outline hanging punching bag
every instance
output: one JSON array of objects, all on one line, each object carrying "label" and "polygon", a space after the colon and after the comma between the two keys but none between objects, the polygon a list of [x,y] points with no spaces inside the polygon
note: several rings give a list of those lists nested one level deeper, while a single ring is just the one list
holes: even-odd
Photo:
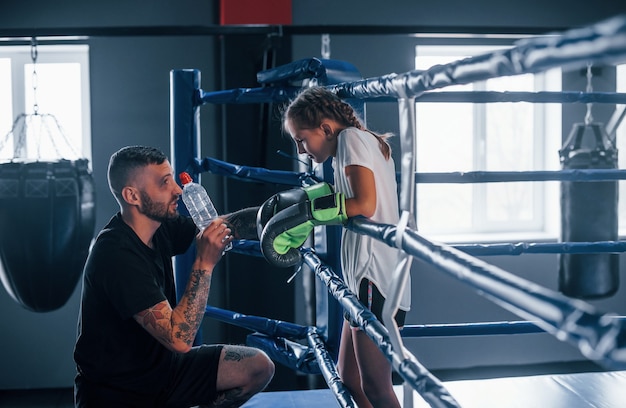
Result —
[{"label": "hanging punching bag", "polygon": [[55,162],[12,162],[0,164],[0,277],[6,290],[13,299],[27,309],[36,312],[47,312],[60,308],[69,300],[80,278],[94,232],[95,222],[95,198],[94,183],[85,158],[74,161],[62,160]]},{"label": "hanging punching bag", "polygon": [[[613,241],[618,240],[618,181],[582,182],[567,182],[561,182],[561,238],[563,242],[580,242]],[[617,291],[619,284],[619,254],[599,253],[597,254],[559,254],[559,290],[567,296],[587,299],[609,297]],[[617,150],[600,123],[584,124],[575,124],[559,154],[563,169],[617,169]],[[584,145],[583,140],[586,133],[592,135],[591,141]]]}]

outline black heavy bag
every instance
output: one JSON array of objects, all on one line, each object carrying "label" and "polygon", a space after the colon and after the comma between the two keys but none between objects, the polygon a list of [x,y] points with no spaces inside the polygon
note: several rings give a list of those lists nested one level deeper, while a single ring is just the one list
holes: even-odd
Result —
[{"label": "black heavy bag", "polygon": [[95,220],[95,196],[93,180],[85,158],[76,161],[62,160],[55,162],[13,162],[0,164],[0,277],[5,288],[13,299],[27,309],[36,312],[47,312],[60,308],[69,300],[80,278],[94,232]]},{"label": "black heavy bag", "polygon": [[[580,182],[567,182],[561,182],[561,238],[563,242],[580,242],[613,241],[618,240],[618,181]],[[596,254],[559,254],[559,290],[564,294],[571,297],[589,299],[612,296],[617,291],[619,284],[619,254],[598,253]],[[602,126],[598,123],[584,124],[574,124],[567,141],[559,152],[563,169],[617,169],[617,150]],[[587,141],[587,145],[582,144],[585,134],[593,135]]]}]

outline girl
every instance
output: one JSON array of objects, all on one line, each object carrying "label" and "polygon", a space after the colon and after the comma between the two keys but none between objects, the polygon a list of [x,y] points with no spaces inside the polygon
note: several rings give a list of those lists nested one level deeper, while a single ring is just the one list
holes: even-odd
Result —
[{"label": "girl", "polygon": [[[365,128],[357,118],[354,109],[333,93],[321,87],[312,87],[303,91],[284,111],[283,126],[297,145],[298,154],[307,154],[309,158],[317,163],[322,163],[332,156],[335,190],[345,195],[347,217],[364,216],[375,222],[396,225],[399,220],[399,211],[395,167],[390,147],[386,140],[389,134],[379,135]],[[391,364],[373,341],[348,317],[343,324],[338,363],[339,374],[359,407],[401,407],[393,389]],[[373,312],[380,321],[384,301],[389,292],[393,269],[398,260],[399,252],[376,239],[344,229],[342,237],[341,262],[344,278],[348,286],[358,297],[362,304]],[[406,312],[410,307],[410,285],[404,291],[399,310],[395,317],[398,327],[403,327]]]}]

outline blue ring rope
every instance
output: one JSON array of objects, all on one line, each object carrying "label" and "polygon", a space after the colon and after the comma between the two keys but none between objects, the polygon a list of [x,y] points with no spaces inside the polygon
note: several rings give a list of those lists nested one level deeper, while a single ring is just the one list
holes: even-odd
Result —
[{"label": "blue ring rope", "polygon": [[[623,321],[613,318],[614,315],[600,312],[587,302],[569,298],[562,294],[531,282],[471,256],[450,246],[434,243],[421,236],[414,230],[406,228],[403,235],[401,251],[436,267],[452,277],[477,289],[479,293],[503,308],[510,311],[527,320],[537,320],[537,325],[556,337],[574,345],[589,359],[598,361],[607,367],[622,368],[626,367],[626,329]],[[392,247],[396,247],[396,225],[377,224],[362,218],[353,218],[348,221],[346,228],[372,237],[383,242]]]},{"label": "blue ring rope", "polygon": [[622,180],[626,179],[626,170],[622,169],[565,169],[552,171],[543,170],[539,171],[481,171],[459,172],[435,173],[415,173],[415,179],[416,183],[478,183],[501,182],[540,181],[578,181],[583,182],[596,181]]},{"label": "blue ring rope", "polygon": [[[626,94],[624,93],[562,91],[558,92],[548,91],[535,92],[459,91],[450,92],[425,92],[414,100],[419,103],[514,103],[519,102],[542,103],[569,103],[626,104]],[[237,88],[228,90],[212,91],[208,92],[203,90],[198,90],[197,105],[208,104],[242,104],[279,102],[286,102],[292,99],[301,91],[300,87],[279,85],[265,88]],[[361,100],[373,102],[396,102],[397,98],[382,97],[366,97]]]},{"label": "blue ring rope", "polygon": [[415,70],[400,74],[391,74],[359,81],[326,86],[341,97],[362,99],[380,97],[402,99],[419,97],[425,92],[446,87],[452,85],[465,84],[498,77],[540,72],[559,67],[570,69],[583,67],[590,63],[609,64],[623,62],[626,58],[626,15],[614,17],[590,26],[569,30],[557,36],[536,37],[519,41],[515,47],[456,61],[447,64],[437,65],[423,71]]}]

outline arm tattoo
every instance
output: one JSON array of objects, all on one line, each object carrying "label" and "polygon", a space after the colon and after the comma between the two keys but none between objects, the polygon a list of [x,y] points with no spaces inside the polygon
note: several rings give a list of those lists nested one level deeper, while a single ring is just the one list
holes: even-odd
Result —
[{"label": "arm tattoo", "polygon": [[193,345],[195,337],[203,319],[210,285],[210,277],[202,276],[207,272],[204,270],[193,270],[190,275],[186,290],[178,306],[173,310],[167,299],[134,315],[136,321],[156,338],[160,342],[167,346],[171,346],[178,340],[189,346]]},{"label": "arm tattoo", "polygon": [[152,333],[162,342],[170,343],[170,342],[168,333],[171,319],[171,314],[168,302],[167,301],[163,301],[150,308],[138,313],[136,319],[142,326]]},{"label": "arm tattoo", "polygon": [[141,312],[140,314],[143,320],[143,325],[151,327],[158,329],[160,325],[159,323],[168,318],[167,317],[163,310],[167,305],[163,303],[160,303],[151,308]]},{"label": "arm tattoo", "polygon": [[187,307],[183,311],[184,320],[178,323],[173,329],[175,338],[179,339],[189,345],[193,344],[196,335],[204,316],[204,312],[210,284],[208,279],[202,279],[200,276],[206,272],[203,270],[192,270],[190,275],[188,284],[184,295]]}]

